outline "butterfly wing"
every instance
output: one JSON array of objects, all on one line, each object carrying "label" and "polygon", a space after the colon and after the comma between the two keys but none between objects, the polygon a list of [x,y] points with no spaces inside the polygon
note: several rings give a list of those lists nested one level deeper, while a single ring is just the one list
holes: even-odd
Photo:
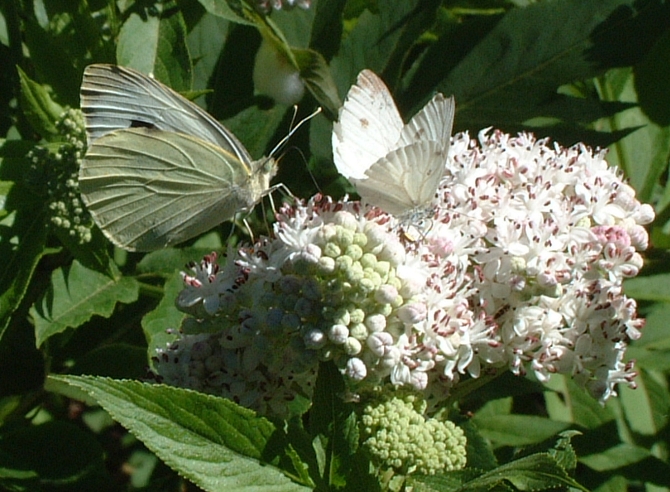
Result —
[{"label": "butterfly wing", "polygon": [[371,166],[368,170],[366,179],[351,180],[363,201],[376,206],[391,214],[402,217],[417,209],[423,209],[432,202],[436,191],[443,176],[447,154],[441,142],[423,140],[394,150]]},{"label": "butterfly wing", "polygon": [[454,97],[447,98],[443,95],[438,93],[418,112],[402,130],[400,140],[400,145],[410,145],[420,140],[426,140],[440,142],[444,144],[448,150],[452,130],[455,111]]},{"label": "butterfly wing", "polygon": [[359,179],[364,177],[368,168],[397,146],[403,126],[402,121],[389,90],[380,78],[369,70],[363,70],[358,76],[356,84],[352,86],[340,111],[338,121],[333,125],[332,142],[335,165],[340,173],[347,178]]},{"label": "butterfly wing", "polygon": [[149,128],[133,128],[114,131],[96,139],[89,148],[80,171],[79,182],[82,198],[99,227],[114,244],[131,251],[151,251],[184,241],[208,230],[225,220],[231,219],[239,211],[253,207],[266,191],[270,180],[275,171],[275,166],[262,166],[252,163],[252,167],[258,167],[254,174],[234,155],[210,143],[188,135]]},{"label": "butterfly wing", "polygon": [[235,156],[237,160],[248,166],[252,159],[245,148],[235,136],[205,111],[163,84],[154,79],[134,70],[114,65],[94,64],[87,67],[84,73],[81,89],[81,107],[85,116],[88,141],[89,146],[97,139],[114,130],[143,126],[168,131],[184,133],[218,146]]}]

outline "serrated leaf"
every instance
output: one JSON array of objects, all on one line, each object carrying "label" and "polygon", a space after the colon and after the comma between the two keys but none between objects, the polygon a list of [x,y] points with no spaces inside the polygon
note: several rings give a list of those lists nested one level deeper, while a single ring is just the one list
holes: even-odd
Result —
[{"label": "serrated leaf", "polygon": [[588,490],[573,479],[547,454],[541,453],[522,458],[501,466],[480,476],[475,479],[463,484],[459,490],[465,492],[470,490],[474,491],[486,489],[491,489],[496,486],[509,482],[518,490],[525,491],[531,491],[562,487],[573,487],[588,492]]},{"label": "serrated leaf", "polygon": [[30,79],[20,67],[17,67],[20,81],[21,91],[21,106],[24,114],[30,123],[35,132],[46,138],[52,137],[59,134],[55,124],[58,119],[63,112],[64,108],[52,100],[48,91],[41,85]]},{"label": "serrated leaf", "polygon": [[84,266],[93,270],[109,275],[113,274],[111,267],[110,257],[108,251],[109,242],[105,237],[98,227],[91,228],[91,241],[80,244],[79,238],[71,235],[69,229],[65,229],[60,227],[55,227],[51,229],[53,233],[63,245],[73,256],[77,260]]},{"label": "serrated leaf", "polygon": [[414,476],[410,475],[407,480],[407,485],[411,487],[414,492],[434,492],[455,491],[459,490],[463,483],[475,477],[482,472],[476,473],[473,469],[469,469],[432,476]]},{"label": "serrated leaf", "polygon": [[145,337],[148,343],[149,358],[155,355],[156,348],[165,348],[166,344],[173,342],[177,335],[166,332],[169,329],[178,330],[186,316],[186,314],[178,310],[175,305],[175,300],[180,291],[184,288],[183,280],[179,272],[174,272],[163,285],[163,297],[155,309],[144,316],[141,322]]},{"label": "serrated leaf", "polygon": [[33,306],[29,311],[35,323],[36,344],[39,348],[45,340],[54,335],[62,332],[69,328],[80,326],[94,315],[109,317],[113,311],[117,302],[128,303],[133,302],[138,299],[139,287],[137,281],[128,277],[112,278],[83,266],[74,260],[71,266],[57,269],[52,274],[50,286],[45,293]]},{"label": "serrated leaf", "polygon": [[171,1],[155,5],[145,10],[144,16],[133,12],[126,21],[121,29],[117,46],[117,64],[128,66],[144,73],[152,73],[156,78],[177,91],[187,91],[192,89],[192,64],[186,41],[186,27],[182,14]]},{"label": "serrated leaf", "polygon": [[554,448],[548,452],[556,461],[558,465],[572,474],[577,466],[577,456],[571,442],[571,438],[582,434],[581,432],[572,430],[573,431],[565,431],[559,434],[559,438]]},{"label": "serrated leaf", "polygon": [[278,469],[261,461],[265,456],[272,456],[285,441],[279,430],[267,420],[227,400],[189,390],[161,385],[153,385],[133,381],[88,377],[56,376],[52,379],[66,382],[87,392],[116,420],[129,430],[170,467],[206,491],[217,492],[230,490],[241,491],[305,491],[310,489],[292,482]]},{"label": "serrated leaf", "polygon": [[489,441],[483,437],[471,419],[458,424],[463,429],[466,439],[467,464],[469,468],[475,468],[484,471],[494,469],[498,463]]}]

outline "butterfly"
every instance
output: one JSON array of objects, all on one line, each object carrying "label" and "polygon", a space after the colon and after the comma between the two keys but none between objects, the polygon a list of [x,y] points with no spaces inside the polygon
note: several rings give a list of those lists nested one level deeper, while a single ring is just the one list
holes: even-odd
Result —
[{"label": "butterfly", "polygon": [[404,124],[388,88],[381,79],[370,70],[363,70],[358,76],[356,84],[351,87],[340,111],[338,121],[333,125],[332,140],[334,159],[337,170],[353,184],[362,200],[404,220],[426,217],[432,209],[431,204],[445,171],[455,110],[454,97],[448,98],[438,93],[408,123]]},{"label": "butterfly", "polygon": [[204,110],[153,78],[131,69],[113,65],[95,64],[86,67],[81,88],[81,106],[85,119],[88,148],[79,171],[79,185],[82,198],[96,223],[111,242],[128,251],[151,251],[182,242],[209,230],[224,221],[234,218],[237,213],[250,210],[270,190],[270,181],[277,172],[276,161],[271,157],[254,160],[236,137]]}]

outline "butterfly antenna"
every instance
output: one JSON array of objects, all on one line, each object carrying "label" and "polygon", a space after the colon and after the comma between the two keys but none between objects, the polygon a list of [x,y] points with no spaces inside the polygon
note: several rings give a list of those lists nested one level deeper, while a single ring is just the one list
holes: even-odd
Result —
[{"label": "butterfly antenna", "polygon": [[[307,160],[303,152],[300,148],[296,147],[292,147],[283,152],[282,155],[277,160],[281,160],[285,154],[286,154],[291,150],[296,150],[301,156],[306,169],[316,189],[320,193],[322,191],[313,173],[307,164]],[[297,198],[293,194],[289,192],[292,198]]]},{"label": "butterfly antenna", "polygon": [[304,118],[300,121],[293,127],[293,123],[295,118],[295,112],[291,124],[292,128],[288,131],[290,132],[278,142],[269,154],[272,157],[288,140],[302,125],[317,115],[322,112],[322,108],[318,107],[314,112]]}]

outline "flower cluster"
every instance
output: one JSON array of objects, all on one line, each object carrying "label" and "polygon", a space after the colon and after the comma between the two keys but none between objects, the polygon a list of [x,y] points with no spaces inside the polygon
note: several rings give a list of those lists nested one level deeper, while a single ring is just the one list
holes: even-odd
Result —
[{"label": "flower cluster", "polygon": [[466,439],[462,430],[450,421],[425,417],[427,403],[420,396],[406,392],[396,392],[389,394],[384,394],[370,402],[364,407],[361,419],[363,439],[363,447],[369,452],[377,466],[383,469],[393,468],[397,472],[403,474],[417,473],[431,475],[442,472],[464,469],[466,462]]},{"label": "flower cluster", "polygon": [[633,385],[634,370],[622,361],[628,342],[639,337],[643,321],[636,317],[636,304],[622,293],[622,279],[636,275],[643,262],[638,251],[647,248],[648,237],[643,225],[653,220],[653,209],[636,201],[633,191],[605,161],[602,155],[582,146],[564,148],[523,134],[513,137],[497,131],[483,131],[476,140],[464,133],[453,137],[445,174],[436,196],[433,215],[421,223],[402,222],[378,209],[346,200],[336,202],[320,197],[279,210],[273,238],[264,238],[253,247],[230,252],[222,271],[211,255],[184,277],[186,285],[176,304],[191,315],[182,326],[179,340],[156,355],[155,368],[157,379],[225,396],[262,411],[283,415],[297,396],[310,396],[319,361],[332,360],[342,370],[351,391],[357,392],[388,382],[423,392],[431,405],[443,399],[464,374],[476,378],[487,372],[508,369],[520,376],[532,371],[541,381],[556,373],[570,375],[596,398],[606,400],[619,382]]},{"label": "flower cluster", "polygon": [[80,244],[90,242],[93,223],[91,217],[81,202],[78,183],[78,170],[86,149],[86,138],[83,114],[78,109],[69,109],[62,114],[56,124],[60,142],[37,146],[29,152],[28,157],[32,162],[28,177],[29,182],[36,188],[46,193],[48,210],[51,214],[50,220],[52,225],[66,234]]}]

